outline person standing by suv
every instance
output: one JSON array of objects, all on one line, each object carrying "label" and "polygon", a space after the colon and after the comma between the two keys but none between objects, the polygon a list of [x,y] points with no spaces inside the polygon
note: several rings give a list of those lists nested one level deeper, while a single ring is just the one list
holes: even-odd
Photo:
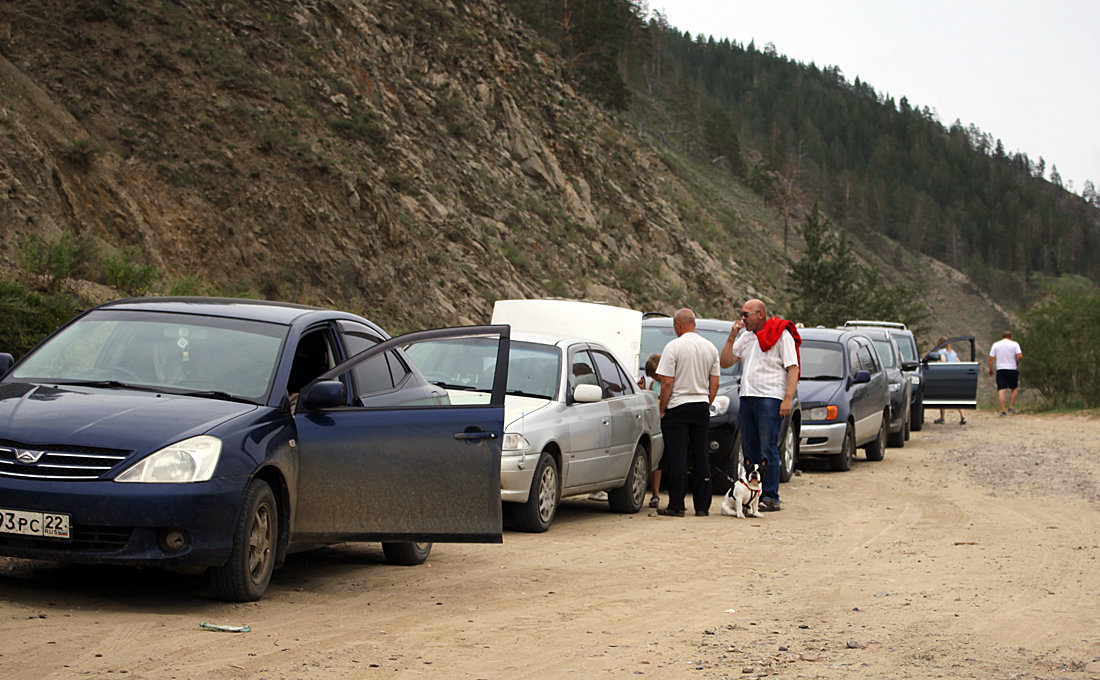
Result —
[{"label": "person standing by suv", "polygon": [[994,366],[996,366],[996,383],[1001,411],[1000,415],[1005,416],[1006,392],[1010,392],[1007,413],[1016,414],[1014,406],[1018,393],[1018,369],[1022,356],[1022,350],[1019,344],[1012,339],[1011,331],[1004,331],[1002,339],[991,345],[988,362],[990,376],[994,376]]},{"label": "person standing by suv", "polygon": [[[731,366],[738,361],[744,360],[740,389],[739,424],[744,455],[749,462],[758,464],[766,458],[759,509],[763,511],[777,511],[781,509],[779,496],[780,466],[778,443],[782,421],[790,413],[797,390],[800,370],[799,351],[801,340],[796,327],[792,322],[778,317],[768,317],[765,303],[753,298],[745,303],[720,354],[720,363],[723,368]],[[741,328],[751,331],[738,337]]]},{"label": "person standing by suv", "polygon": [[695,315],[691,309],[682,308],[673,315],[673,327],[677,337],[664,347],[655,374],[660,383],[659,406],[668,467],[669,502],[667,506],[656,511],[661,516],[683,517],[685,512],[687,460],[690,454],[693,466],[693,500],[696,516],[708,516],[712,492],[709,472],[709,453],[707,447],[707,434],[710,404],[714,401],[719,385],[718,351],[712,343],[695,333]]}]

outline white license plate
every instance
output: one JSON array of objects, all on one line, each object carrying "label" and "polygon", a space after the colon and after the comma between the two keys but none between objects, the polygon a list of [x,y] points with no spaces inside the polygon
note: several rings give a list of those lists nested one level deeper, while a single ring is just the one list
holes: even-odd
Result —
[{"label": "white license plate", "polygon": [[0,508],[0,533],[24,535],[63,539],[70,539],[70,515],[54,513],[14,510]]}]

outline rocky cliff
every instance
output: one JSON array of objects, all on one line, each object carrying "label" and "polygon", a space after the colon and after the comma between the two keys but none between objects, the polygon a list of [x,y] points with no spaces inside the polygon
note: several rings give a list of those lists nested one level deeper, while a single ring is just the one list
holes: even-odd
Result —
[{"label": "rocky cliff", "polygon": [[[486,321],[495,299],[547,295],[594,299],[641,309],[669,309],[687,303],[710,315],[724,315],[751,294],[783,306],[781,255],[798,251],[777,213],[736,183],[647,143],[645,134],[577,95],[563,79],[560,64],[538,38],[493,0],[437,1],[322,0],[226,2],[195,0],[0,0],[0,267],[8,278],[23,276],[19,250],[27,238],[76,234],[106,252],[122,252],[154,266],[161,275],[152,291],[201,290],[335,306],[363,313],[392,330]],[[936,303],[968,296],[993,326],[1000,313],[973,292],[884,243],[867,254],[896,276],[923,270]]]}]

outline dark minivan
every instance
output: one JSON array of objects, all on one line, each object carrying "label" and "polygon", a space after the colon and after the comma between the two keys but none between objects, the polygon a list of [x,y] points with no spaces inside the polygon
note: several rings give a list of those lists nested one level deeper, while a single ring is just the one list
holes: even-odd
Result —
[{"label": "dark minivan", "polygon": [[864,447],[868,461],[882,460],[885,452],[890,410],[890,398],[886,372],[870,338],[857,329],[801,329],[801,373],[798,389],[803,415],[799,454],[804,458],[808,456],[828,456],[832,470],[845,471],[850,469],[857,447]]}]

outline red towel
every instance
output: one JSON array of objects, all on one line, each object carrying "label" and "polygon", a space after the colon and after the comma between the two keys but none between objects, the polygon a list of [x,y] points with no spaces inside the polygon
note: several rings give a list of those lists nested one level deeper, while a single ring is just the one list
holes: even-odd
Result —
[{"label": "red towel", "polygon": [[767,319],[762,329],[756,332],[759,345],[762,351],[767,351],[775,345],[779,340],[783,330],[789,331],[795,343],[796,349],[796,357],[800,363],[800,349],[801,339],[794,322],[774,316]]}]

